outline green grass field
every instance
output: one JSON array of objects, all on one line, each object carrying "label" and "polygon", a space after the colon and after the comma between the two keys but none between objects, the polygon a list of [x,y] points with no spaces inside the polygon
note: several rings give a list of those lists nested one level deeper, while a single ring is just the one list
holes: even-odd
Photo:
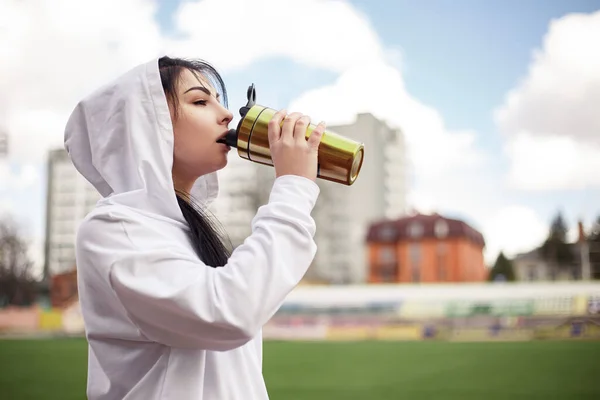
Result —
[{"label": "green grass field", "polygon": [[[466,343],[420,342],[291,343],[287,342],[266,342],[264,350],[264,372],[272,399],[300,400],[341,399],[459,399],[464,400],[479,399],[577,399],[600,399],[600,342]],[[0,340],[0,399],[7,400],[48,399],[85,399],[87,343],[81,339],[41,340]]]}]

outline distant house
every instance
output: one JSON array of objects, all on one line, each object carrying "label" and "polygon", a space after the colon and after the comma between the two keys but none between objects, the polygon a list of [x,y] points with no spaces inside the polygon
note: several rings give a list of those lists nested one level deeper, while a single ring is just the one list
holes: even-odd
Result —
[{"label": "distant house", "polygon": [[544,258],[540,247],[530,251],[516,255],[512,262],[517,280],[522,281],[573,281],[586,279],[586,264],[591,276],[597,275],[598,266],[591,265],[586,258],[586,254],[589,250],[586,246],[586,236],[581,222],[578,223],[578,237],[576,242],[567,245],[573,256],[573,262],[566,265],[553,265]]},{"label": "distant house", "polygon": [[553,277],[548,265],[541,255],[541,249],[537,248],[533,250],[516,255],[512,261],[513,268],[515,273],[516,280],[521,281],[544,281],[553,280],[557,277]]},{"label": "distant house", "polygon": [[418,214],[394,220],[386,220],[374,223],[368,228],[367,243],[369,261],[368,272],[368,282],[373,283],[392,282],[397,283],[420,282],[477,282],[486,280],[488,272],[484,262],[483,250],[485,246],[483,235],[463,221],[446,218],[438,214],[428,215]]}]

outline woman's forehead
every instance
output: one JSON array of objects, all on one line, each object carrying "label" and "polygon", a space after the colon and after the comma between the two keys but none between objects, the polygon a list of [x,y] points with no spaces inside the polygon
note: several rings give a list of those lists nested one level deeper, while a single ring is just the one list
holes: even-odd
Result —
[{"label": "woman's forehead", "polygon": [[196,86],[201,86],[206,88],[213,94],[215,94],[215,88],[211,84],[209,80],[201,73],[196,71],[190,71],[189,69],[185,69],[182,73],[180,77],[179,83],[180,91],[184,92],[190,88]]}]

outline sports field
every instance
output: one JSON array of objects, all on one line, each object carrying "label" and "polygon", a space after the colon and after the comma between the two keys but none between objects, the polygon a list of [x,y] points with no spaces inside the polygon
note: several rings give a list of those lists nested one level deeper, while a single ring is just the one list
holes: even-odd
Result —
[{"label": "sports field", "polygon": [[[458,343],[434,342],[400,342],[312,343],[266,342],[264,352],[264,372],[272,399],[300,400],[341,399],[459,399],[463,400],[504,399],[544,399],[600,399],[600,342]],[[85,399],[86,343],[83,339],[0,340],[0,398],[8,400],[46,399],[51,400]]]}]

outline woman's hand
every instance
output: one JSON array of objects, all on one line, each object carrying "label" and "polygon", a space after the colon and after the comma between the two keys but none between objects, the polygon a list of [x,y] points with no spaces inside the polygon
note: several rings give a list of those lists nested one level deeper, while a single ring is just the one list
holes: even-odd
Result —
[{"label": "woman's hand", "polygon": [[[309,117],[298,113],[293,113],[286,116],[286,110],[279,110],[270,121],[268,125],[268,135],[271,154],[277,177],[285,175],[298,175],[309,179],[315,181],[317,176],[318,162],[318,150],[325,127],[325,123],[321,122],[313,131],[307,141],[306,136],[306,131],[311,121]],[[283,119],[283,125],[280,124]]]}]

